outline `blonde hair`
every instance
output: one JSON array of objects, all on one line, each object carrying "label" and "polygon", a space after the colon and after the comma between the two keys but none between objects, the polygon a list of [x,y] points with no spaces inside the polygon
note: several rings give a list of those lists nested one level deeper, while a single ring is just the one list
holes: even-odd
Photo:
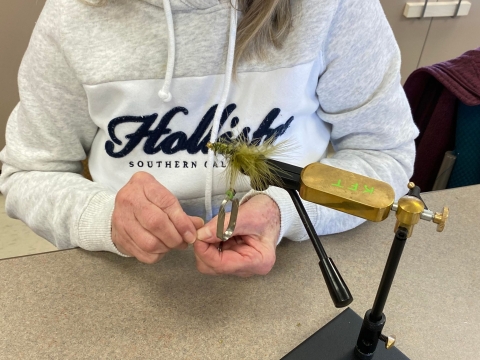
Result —
[{"label": "blonde hair", "polygon": [[[284,41],[288,35],[292,26],[292,21],[291,0],[237,0],[239,10],[243,12],[243,16],[237,27],[237,35],[235,49],[234,68],[235,74],[240,59],[250,59],[257,57],[264,60],[266,56],[266,50],[269,45],[273,45],[277,49],[282,47]],[[79,0],[80,2],[94,6],[103,6],[108,0]]]},{"label": "blonde hair", "polygon": [[265,59],[268,45],[272,45],[276,48],[281,48],[291,29],[292,23],[291,0],[237,0],[239,7],[243,14],[243,16],[237,27],[237,35],[235,51],[234,69],[236,69],[241,58],[250,59],[254,57]]}]

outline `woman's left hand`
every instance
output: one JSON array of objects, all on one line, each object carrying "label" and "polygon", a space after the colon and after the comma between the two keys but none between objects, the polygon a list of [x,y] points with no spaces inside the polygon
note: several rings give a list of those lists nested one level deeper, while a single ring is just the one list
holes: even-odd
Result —
[{"label": "woman's left hand", "polygon": [[[200,272],[213,275],[220,274],[231,274],[246,277],[257,274],[265,275],[272,269],[276,258],[275,251],[280,229],[280,212],[276,203],[267,195],[260,194],[251,198],[240,206],[236,226],[232,237],[222,244],[222,251],[217,250],[221,241],[216,237],[217,216],[197,231],[197,241],[193,244],[197,261],[197,267]],[[227,224],[229,219],[229,214],[225,214]]]}]

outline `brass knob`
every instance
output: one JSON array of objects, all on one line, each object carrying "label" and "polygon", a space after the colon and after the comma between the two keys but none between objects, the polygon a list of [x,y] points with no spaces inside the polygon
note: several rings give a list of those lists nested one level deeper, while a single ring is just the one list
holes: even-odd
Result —
[{"label": "brass knob", "polygon": [[408,186],[408,189],[413,190],[411,189],[415,188],[415,184],[413,182],[409,182],[407,186]]},{"label": "brass knob", "polygon": [[446,222],[448,218],[449,214],[449,209],[448,207],[444,207],[442,213],[440,213],[436,212],[433,219],[433,222],[437,224],[437,232],[441,232],[444,230]]},{"label": "brass knob", "polygon": [[382,334],[379,337],[379,339],[385,343],[385,348],[388,350],[392,348],[395,345],[396,339],[395,335],[387,336],[386,336]]}]

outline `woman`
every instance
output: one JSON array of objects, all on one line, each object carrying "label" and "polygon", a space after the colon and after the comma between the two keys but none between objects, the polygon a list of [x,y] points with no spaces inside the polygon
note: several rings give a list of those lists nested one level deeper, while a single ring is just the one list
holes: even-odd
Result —
[{"label": "woman", "polygon": [[[19,81],[21,101],[12,114],[7,125],[7,145],[0,158],[4,164],[0,182],[9,215],[24,220],[33,230],[60,248],[78,246],[91,251],[105,250],[134,257],[148,264],[157,261],[169,251],[193,242],[199,270],[205,273],[226,273],[244,276],[267,273],[275,262],[275,246],[284,237],[298,241],[308,237],[286,191],[272,187],[262,193],[250,191],[243,197],[234,237],[225,244],[221,253],[217,249],[215,207],[221,202],[226,186],[220,175],[225,165],[206,149],[207,142],[223,137],[245,136],[257,142],[272,138],[289,143],[291,149],[278,159],[301,167],[316,161],[387,181],[400,197],[412,172],[416,131],[400,82],[400,56],[394,37],[377,0],[238,0],[233,6],[229,0],[110,0],[87,4],[71,0],[47,0],[20,68]],[[360,219],[306,202],[307,210],[319,235],[344,231],[360,225]],[[81,162],[88,154],[93,183],[80,176]],[[330,141],[336,153],[331,158],[324,157]]]}]

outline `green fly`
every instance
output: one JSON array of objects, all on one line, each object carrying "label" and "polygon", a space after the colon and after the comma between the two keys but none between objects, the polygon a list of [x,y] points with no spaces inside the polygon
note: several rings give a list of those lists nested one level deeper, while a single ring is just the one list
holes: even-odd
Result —
[{"label": "green fly", "polygon": [[243,136],[238,136],[237,138],[225,140],[221,139],[214,143],[207,143],[208,148],[214,151],[215,155],[220,154],[227,160],[227,164],[225,172],[227,184],[230,190],[234,190],[240,174],[244,174],[250,177],[250,184],[253,189],[264,190],[270,185],[281,185],[281,180],[277,174],[279,170],[273,165],[265,160],[285,151],[285,143],[273,144],[274,138],[267,139],[262,143],[254,142],[248,142],[247,138]]},{"label": "green fly", "polygon": [[[228,240],[232,235],[235,228],[239,205],[239,201],[235,196],[236,194],[235,187],[241,173],[250,177],[250,184],[253,189],[260,190],[265,190],[271,185],[281,185],[281,178],[277,175],[280,170],[266,160],[272,156],[280,154],[286,150],[285,143],[273,144],[274,138],[267,139],[261,144],[255,141],[251,142],[244,136],[241,135],[234,139],[221,139],[215,143],[207,142],[207,147],[213,151],[215,155],[221,154],[227,161],[227,166],[225,172],[228,189],[225,194],[226,195],[219,209],[217,225],[217,236],[222,242]],[[228,202],[232,202],[232,208],[228,225],[224,231],[225,207]],[[221,242],[217,250],[222,251],[222,244]]]}]

